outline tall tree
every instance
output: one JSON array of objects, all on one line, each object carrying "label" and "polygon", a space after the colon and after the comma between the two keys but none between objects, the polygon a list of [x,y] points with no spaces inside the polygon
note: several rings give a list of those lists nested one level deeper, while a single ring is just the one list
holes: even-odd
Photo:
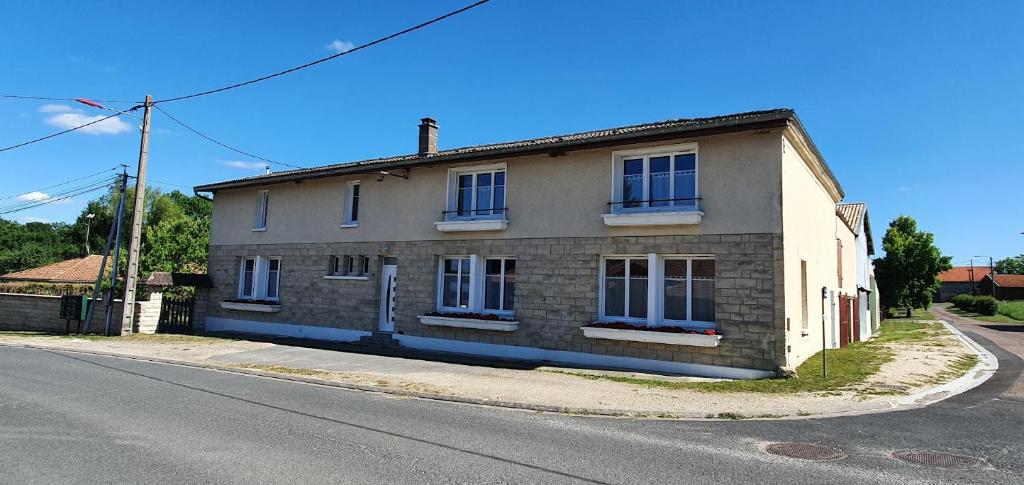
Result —
[{"label": "tall tree", "polygon": [[933,295],[937,292],[940,286],[938,274],[951,268],[951,257],[943,256],[934,243],[934,234],[918,230],[916,221],[911,216],[899,216],[891,222],[882,242],[886,256],[875,260],[875,272],[882,303],[885,308],[907,308],[908,317],[911,308],[926,308],[931,304]]},{"label": "tall tree", "polygon": [[1024,275],[1024,254],[1013,257],[1008,257],[995,262],[994,267],[996,273],[1007,274]]}]

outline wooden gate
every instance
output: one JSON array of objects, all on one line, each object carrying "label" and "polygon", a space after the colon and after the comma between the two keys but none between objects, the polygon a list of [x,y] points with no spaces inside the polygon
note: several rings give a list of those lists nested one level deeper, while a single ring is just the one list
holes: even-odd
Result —
[{"label": "wooden gate", "polygon": [[854,299],[844,296],[840,296],[839,303],[839,341],[840,347],[846,347],[851,341],[851,313],[852,307],[851,303]]},{"label": "wooden gate", "polygon": [[194,299],[178,300],[168,299],[166,298],[162,300],[160,314],[157,329],[157,333],[193,333],[192,319],[194,310]]},{"label": "wooden gate", "polygon": [[861,342],[860,301],[860,295],[852,300],[852,307],[853,335],[853,341]]}]

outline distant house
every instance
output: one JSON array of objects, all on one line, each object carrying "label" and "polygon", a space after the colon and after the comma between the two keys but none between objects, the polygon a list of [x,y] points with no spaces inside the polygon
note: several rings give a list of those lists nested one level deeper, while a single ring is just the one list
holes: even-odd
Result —
[{"label": "distant house", "polygon": [[992,285],[993,274],[985,274],[978,285],[978,289],[980,294],[993,296],[998,299],[1003,300],[1024,300],[1024,275],[994,274],[995,286]]},{"label": "distant house", "polygon": [[102,255],[89,255],[82,258],[71,259],[44,266],[7,274],[0,276],[0,282],[31,282],[61,284],[86,284],[95,283],[103,259]]},{"label": "distant house", "polygon": [[947,302],[952,300],[952,298],[959,294],[972,294],[977,293],[978,286],[984,276],[991,272],[991,268],[983,266],[957,266],[947,271],[940,273],[938,277],[940,281],[940,289],[936,297],[936,302]]}]

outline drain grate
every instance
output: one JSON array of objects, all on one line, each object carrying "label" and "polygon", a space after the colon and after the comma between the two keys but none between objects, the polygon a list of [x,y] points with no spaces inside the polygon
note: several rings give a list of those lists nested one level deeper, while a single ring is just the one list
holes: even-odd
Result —
[{"label": "drain grate", "polygon": [[977,467],[983,465],[985,461],[973,457],[932,451],[924,450],[898,450],[891,453],[891,457],[899,460],[915,464],[935,467],[964,469]]},{"label": "drain grate", "polygon": [[765,451],[770,454],[792,458],[799,459],[819,461],[827,461],[845,459],[848,455],[840,449],[822,445],[806,443],[791,443],[783,442],[781,443],[773,443],[766,446]]}]

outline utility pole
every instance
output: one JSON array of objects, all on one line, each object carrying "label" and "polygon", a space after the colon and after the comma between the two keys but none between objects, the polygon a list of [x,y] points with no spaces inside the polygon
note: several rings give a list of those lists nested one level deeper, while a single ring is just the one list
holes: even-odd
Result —
[{"label": "utility pole", "polygon": [[151,114],[152,96],[147,95],[145,99],[143,120],[135,192],[135,201],[133,209],[133,221],[129,246],[127,273],[125,284],[124,304],[121,328],[119,335],[131,334],[133,327],[133,321],[139,263],[139,256],[144,208]]}]

